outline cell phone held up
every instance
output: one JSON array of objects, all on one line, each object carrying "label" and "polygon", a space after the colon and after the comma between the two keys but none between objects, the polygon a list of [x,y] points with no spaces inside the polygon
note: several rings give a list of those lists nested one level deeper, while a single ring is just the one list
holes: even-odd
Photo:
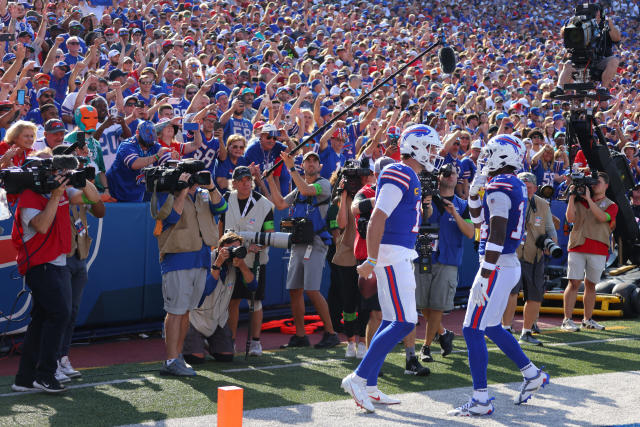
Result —
[{"label": "cell phone held up", "polygon": [[194,132],[199,130],[199,124],[197,123],[184,123],[183,126],[183,128],[185,131]]},{"label": "cell phone held up", "polygon": [[15,41],[15,34],[7,33],[0,33],[0,42],[6,42]]}]

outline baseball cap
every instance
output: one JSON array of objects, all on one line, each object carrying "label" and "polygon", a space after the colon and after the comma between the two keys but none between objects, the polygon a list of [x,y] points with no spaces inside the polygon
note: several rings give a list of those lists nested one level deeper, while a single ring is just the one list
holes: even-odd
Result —
[{"label": "baseball cap", "polygon": [[66,129],[64,124],[61,120],[57,119],[49,119],[45,124],[44,131],[50,133],[65,132]]},{"label": "baseball cap", "polygon": [[2,62],[8,62],[13,60],[16,59],[16,55],[12,53],[6,53],[2,58]]},{"label": "baseball cap", "polygon": [[261,128],[261,133],[265,133],[278,132],[278,130],[274,125],[270,123],[265,123]]},{"label": "baseball cap", "polygon": [[149,145],[157,142],[157,136],[156,131],[154,125],[151,121],[143,121],[138,127],[137,132],[139,136],[143,141]]},{"label": "baseball cap", "polygon": [[50,76],[47,74],[41,73],[39,73],[34,76],[34,80],[38,82],[44,80],[46,80],[48,83],[50,80]]},{"label": "baseball cap", "polygon": [[483,144],[482,140],[478,139],[477,139],[473,141],[471,145],[471,149],[481,149],[483,148]]},{"label": "baseball cap", "polygon": [[43,93],[48,92],[55,92],[55,89],[47,87],[42,87],[44,88],[40,88],[37,93],[36,98],[40,98],[41,97]]},{"label": "baseball cap", "polygon": [[537,185],[537,182],[536,177],[533,173],[529,172],[522,172],[517,175],[517,176],[521,181],[526,183],[527,182]]},{"label": "baseball cap", "polygon": [[566,137],[566,136],[565,132],[563,132],[559,131],[554,134],[554,139],[560,137]]},{"label": "baseball cap", "polygon": [[395,162],[393,159],[385,156],[382,156],[375,161],[374,168],[374,173],[376,174],[380,174],[380,173],[386,166]]},{"label": "baseball cap", "polygon": [[126,73],[119,69],[113,69],[109,74],[109,80],[112,81],[118,78],[127,76],[127,73]]},{"label": "baseball cap", "polygon": [[70,68],[70,66],[66,63],[63,61],[59,61],[54,64],[54,67],[58,67],[67,69],[68,71]]},{"label": "baseball cap", "polygon": [[303,157],[303,162],[307,160],[309,157],[314,156],[318,161],[319,163],[320,159],[318,153],[317,153],[314,151],[308,151]]},{"label": "baseball cap", "polygon": [[250,177],[252,176],[249,167],[245,166],[238,166],[233,170],[232,177],[233,180],[237,180],[241,179],[245,177]]}]

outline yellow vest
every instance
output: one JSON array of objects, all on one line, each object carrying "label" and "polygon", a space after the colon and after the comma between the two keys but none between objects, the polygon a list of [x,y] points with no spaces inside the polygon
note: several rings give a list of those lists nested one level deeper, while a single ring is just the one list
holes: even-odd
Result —
[{"label": "yellow vest", "polygon": [[162,232],[158,237],[158,243],[161,262],[167,253],[179,253],[192,252],[200,250],[203,243],[211,247],[217,247],[219,238],[219,234],[217,224],[210,209],[210,197],[207,191],[199,189],[195,194],[195,203],[192,199],[190,195],[186,196],[182,214],[179,221]]},{"label": "yellow vest", "polygon": [[[597,220],[588,207],[586,207],[580,202],[575,202],[575,219],[572,231],[569,236],[568,250],[583,245],[585,242],[586,238],[604,243],[606,245],[610,245],[610,236],[611,232],[609,222],[601,222]],[[604,211],[614,202],[605,197],[597,202],[598,207]]]}]

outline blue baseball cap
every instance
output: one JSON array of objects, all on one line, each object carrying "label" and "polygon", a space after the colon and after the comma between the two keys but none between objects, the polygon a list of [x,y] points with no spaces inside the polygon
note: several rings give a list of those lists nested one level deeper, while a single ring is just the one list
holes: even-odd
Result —
[{"label": "blue baseball cap", "polygon": [[157,142],[157,135],[154,124],[150,121],[144,121],[138,126],[137,131],[138,135],[147,145],[151,145]]},{"label": "blue baseball cap", "polygon": [[562,114],[554,114],[553,117],[554,122],[556,120],[563,120],[563,118]]},{"label": "blue baseball cap", "polygon": [[16,55],[12,53],[6,53],[2,58],[2,62],[8,62],[16,59]]}]

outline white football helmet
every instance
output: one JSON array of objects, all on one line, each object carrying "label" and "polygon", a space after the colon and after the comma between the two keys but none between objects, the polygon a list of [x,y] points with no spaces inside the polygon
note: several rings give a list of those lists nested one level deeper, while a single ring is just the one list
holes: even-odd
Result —
[{"label": "white football helmet", "polygon": [[482,150],[478,160],[478,165],[482,165],[482,174],[486,175],[507,166],[513,167],[516,171],[522,169],[525,155],[525,147],[518,137],[507,134],[493,136]]},{"label": "white football helmet", "polygon": [[417,124],[409,127],[404,130],[400,137],[399,147],[401,155],[409,155],[425,167],[428,173],[435,170],[438,162],[442,160],[438,153],[442,146],[437,131],[433,128],[429,126],[421,124]]}]

